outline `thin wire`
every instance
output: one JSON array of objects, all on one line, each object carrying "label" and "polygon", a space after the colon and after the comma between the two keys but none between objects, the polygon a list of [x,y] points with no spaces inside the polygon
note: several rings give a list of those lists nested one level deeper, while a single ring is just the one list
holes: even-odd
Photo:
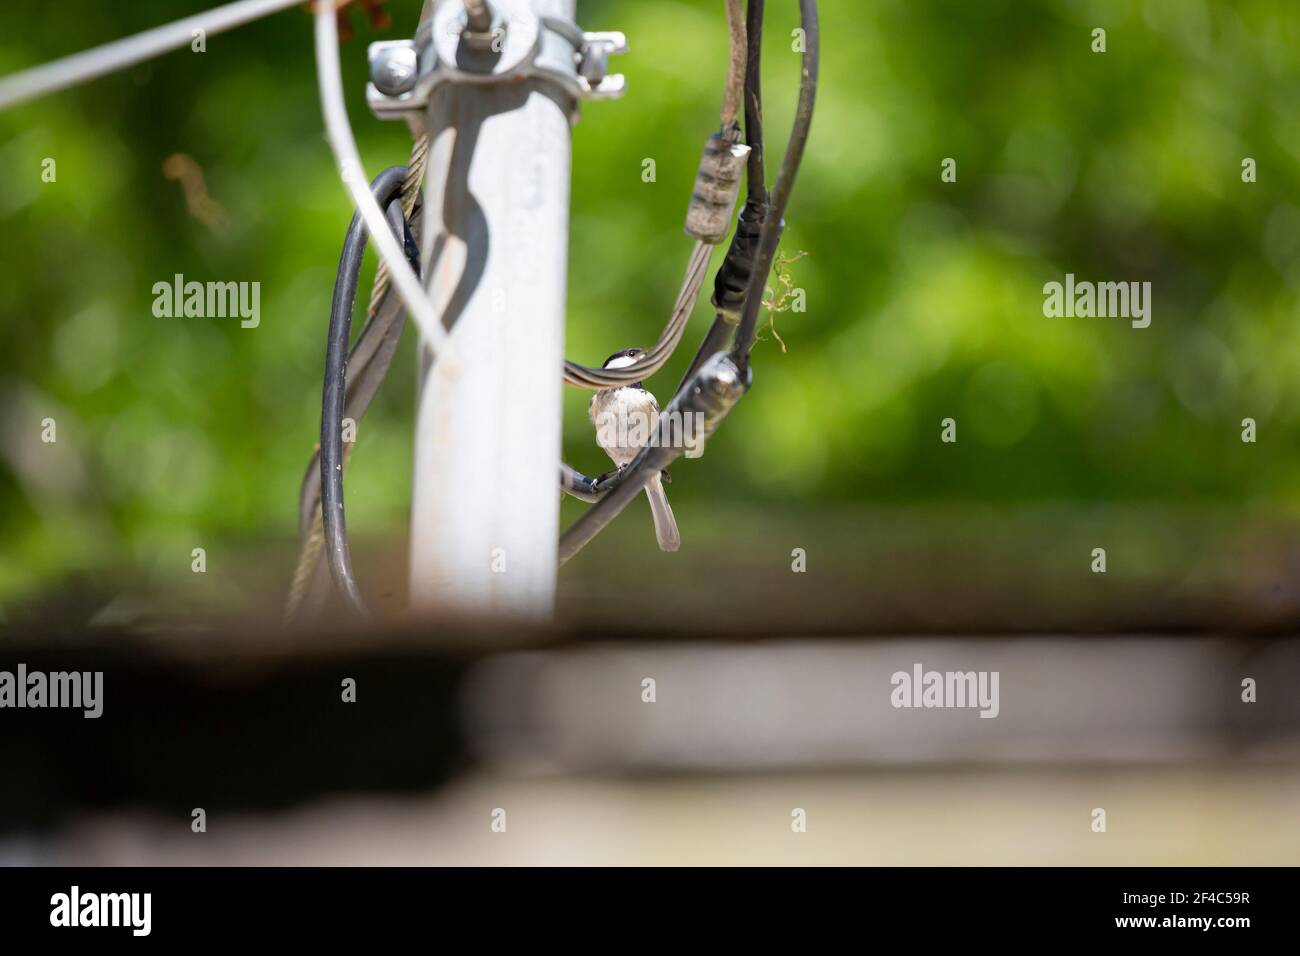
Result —
[{"label": "thin wire", "polygon": [[[402,186],[401,205],[404,216],[408,221],[412,218],[412,213],[419,196],[428,160],[429,136],[425,134],[420,136],[414,141],[408,167],[407,177]],[[389,290],[390,284],[390,276],[387,262],[381,260],[376,272],[368,308],[369,315],[374,316],[378,310],[380,303]]]},{"label": "thin wire", "polygon": [[747,43],[746,38],[746,24],[742,6],[742,0],[727,0],[726,5],[729,33],[729,55],[728,72],[721,115],[722,130],[725,133],[733,128],[740,110],[746,75]]},{"label": "thin wire", "polygon": [[[296,620],[305,604],[318,568],[324,545],[323,513],[317,496],[312,517],[302,544],[286,602],[283,619],[286,625]],[[353,447],[350,443],[344,450],[343,466],[347,468]],[[312,458],[314,463],[318,462],[318,454]],[[314,470],[319,477],[319,467]]]},{"label": "thin wire", "polygon": [[573,386],[596,390],[630,384],[648,377],[658,371],[671,357],[682,337],[695,305],[706,274],[712,246],[697,239],[693,248],[680,291],[669,319],[659,340],[643,359],[630,366],[618,369],[595,368],[566,360],[564,370],[565,382]]},{"label": "thin wire", "polygon": [[298,4],[303,0],[240,0],[205,12],[23,71],[0,80],[0,109],[79,84],[191,44],[196,30],[202,30],[205,35],[215,35]]},{"label": "thin wire", "polygon": [[367,180],[347,115],[342,88],[336,20],[332,9],[317,6],[315,17],[315,42],[318,78],[327,139],[335,156],[342,180],[365,223],[382,261],[387,264],[394,287],[414,318],[427,345],[452,376],[456,374],[457,364],[451,343],[436,308],[406,259],[396,238],[388,227],[383,213],[367,186]]}]

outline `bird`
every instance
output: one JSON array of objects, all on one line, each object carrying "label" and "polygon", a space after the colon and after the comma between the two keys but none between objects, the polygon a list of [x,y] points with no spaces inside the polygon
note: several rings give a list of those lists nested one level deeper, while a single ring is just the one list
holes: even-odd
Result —
[{"label": "bird", "polygon": [[[592,398],[589,408],[589,416],[597,431],[597,442],[606,452],[620,471],[630,463],[655,432],[659,417],[659,406],[654,396],[638,381],[625,386],[598,390]],[[674,552],[680,548],[680,537],[677,525],[663,486],[663,473],[654,475],[644,489],[650,504],[658,547],[663,551]],[[645,349],[629,348],[614,353],[602,364],[605,369],[625,368],[646,356]]]}]

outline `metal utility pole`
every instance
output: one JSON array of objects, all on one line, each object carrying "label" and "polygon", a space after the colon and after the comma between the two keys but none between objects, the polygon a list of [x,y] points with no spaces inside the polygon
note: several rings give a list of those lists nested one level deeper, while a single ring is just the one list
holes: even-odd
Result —
[{"label": "metal utility pole", "polygon": [[372,107],[379,115],[401,115],[431,138],[421,235],[426,289],[450,331],[458,359],[455,369],[430,362],[422,341],[412,500],[410,594],[416,612],[454,612],[546,619],[553,612],[560,498],[555,479],[561,451],[561,409],[570,181],[571,126],[579,99],[619,95],[622,77],[605,77],[604,58],[624,44],[619,34],[582,34],[572,23],[574,0],[487,0],[492,29],[482,31],[481,2],[440,0],[422,23],[414,43],[372,46],[372,63],[397,64],[386,89],[368,91]]},{"label": "metal utility pole", "polygon": [[[430,99],[427,126],[431,138],[423,233],[426,287],[449,321],[463,361],[455,379],[435,363],[421,374],[417,411],[411,533],[410,595],[415,610],[485,612],[545,619],[553,612],[560,501],[554,477],[561,450],[561,411],[571,147],[568,111],[541,82],[532,79],[518,89],[502,84],[442,86]],[[574,0],[550,0],[548,12],[573,17]]]}]

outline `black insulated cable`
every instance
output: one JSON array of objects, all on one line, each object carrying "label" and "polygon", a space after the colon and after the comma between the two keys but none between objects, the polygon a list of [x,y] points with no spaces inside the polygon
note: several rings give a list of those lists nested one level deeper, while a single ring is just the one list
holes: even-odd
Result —
[{"label": "black insulated cable", "polygon": [[[353,310],[361,264],[369,235],[359,214],[352,218],[342,249],[332,301],[325,358],[320,440],[322,515],[328,564],[335,584],[347,605],[356,613],[364,616],[368,613],[353,574],[346,529],[343,484],[343,452],[342,429],[346,391],[347,358]],[[397,166],[383,171],[372,182],[372,192],[382,209],[396,204],[407,167]],[[403,220],[402,233],[397,236],[405,242],[408,256],[414,245]]]},{"label": "black insulated cable", "polygon": [[746,10],[747,52],[744,97],[744,127],[746,143],[750,148],[747,170],[747,195],[750,200],[765,204],[767,199],[765,182],[762,123],[761,86],[761,55],[764,0],[749,0]]},{"label": "black insulated cable", "polygon": [[799,94],[791,133],[776,181],[771,192],[771,201],[763,227],[743,310],[731,354],[740,369],[746,369],[757,328],[758,314],[783,224],[783,217],[803,155],[810,129],[815,100],[819,63],[820,39],[816,0],[800,0],[801,24],[805,40]]}]

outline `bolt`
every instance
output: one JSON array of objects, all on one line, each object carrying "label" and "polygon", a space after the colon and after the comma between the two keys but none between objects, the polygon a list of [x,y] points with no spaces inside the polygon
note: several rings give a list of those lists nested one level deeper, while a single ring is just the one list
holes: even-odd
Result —
[{"label": "bolt", "polygon": [[490,51],[499,52],[498,40],[505,32],[505,22],[497,17],[487,0],[465,0],[466,21],[461,37],[471,50],[482,53]]},{"label": "bolt", "polygon": [[415,85],[418,68],[418,57],[413,43],[404,43],[399,45],[385,46],[377,54],[371,64],[371,79],[377,89],[388,96],[396,96],[410,91]]},{"label": "bolt", "polygon": [[467,31],[474,33],[490,33],[494,17],[491,6],[484,0],[466,0],[465,4],[467,24]]},{"label": "bolt", "polygon": [[579,73],[586,79],[593,88],[599,85],[608,73],[608,47],[602,43],[584,43],[579,54]]}]

